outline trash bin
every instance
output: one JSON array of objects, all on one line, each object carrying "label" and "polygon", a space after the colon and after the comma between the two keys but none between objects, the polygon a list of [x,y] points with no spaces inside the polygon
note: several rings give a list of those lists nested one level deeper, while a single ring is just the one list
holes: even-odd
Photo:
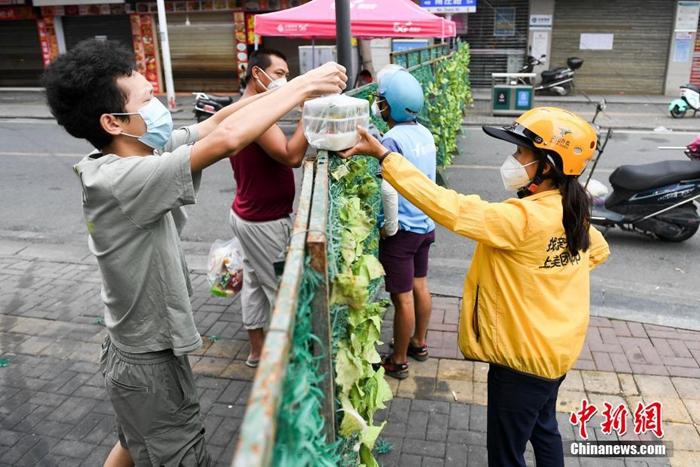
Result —
[{"label": "trash bin", "polygon": [[536,75],[533,73],[492,73],[492,114],[495,116],[518,116],[533,107],[533,86],[529,84],[522,84],[518,83],[518,78],[533,79]]}]

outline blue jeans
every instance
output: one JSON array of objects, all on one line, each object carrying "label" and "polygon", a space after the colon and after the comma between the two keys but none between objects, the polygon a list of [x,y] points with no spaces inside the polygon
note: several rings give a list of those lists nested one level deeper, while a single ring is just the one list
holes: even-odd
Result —
[{"label": "blue jeans", "polygon": [[564,461],[562,439],[559,432],[556,416],[556,403],[559,387],[565,376],[557,380],[548,380],[520,373],[499,365],[490,365],[488,376],[487,441],[489,467],[525,467],[524,453],[528,439],[533,445],[537,467],[564,467]]}]

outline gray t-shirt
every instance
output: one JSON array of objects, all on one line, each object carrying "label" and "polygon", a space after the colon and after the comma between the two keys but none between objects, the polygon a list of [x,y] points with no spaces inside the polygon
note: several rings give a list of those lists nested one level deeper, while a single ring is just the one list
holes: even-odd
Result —
[{"label": "gray t-shirt", "polygon": [[125,352],[140,353],[171,349],[178,355],[190,352],[200,347],[202,342],[195,325],[189,297],[192,293],[186,261],[178,233],[185,218],[180,206],[195,203],[200,179],[199,174],[192,175],[190,164],[191,144],[197,140],[196,126],[191,126],[174,131],[162,154],[142,157],[120,157],[113,154],[91,154],[74,166],[83,188],[83,208],[89,234],[89,248],[97,259],[102,278],[102,299],[105,305],[105,324],[114,345]]}]

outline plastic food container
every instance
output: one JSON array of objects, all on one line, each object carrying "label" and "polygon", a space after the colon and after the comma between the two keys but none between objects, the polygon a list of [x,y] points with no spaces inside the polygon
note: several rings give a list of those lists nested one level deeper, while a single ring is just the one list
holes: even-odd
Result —
[{"label": "plastic food container", "polygon": [[309,100],[304,104],[303,115],[304,134],[310,145],[317,149],[335,151],[347,149],[359,142],[359,135],[356,129],[358,125],[366,128],[369,124],[369,104],[367,100],[355,98],[343,95],[333,95]]}]

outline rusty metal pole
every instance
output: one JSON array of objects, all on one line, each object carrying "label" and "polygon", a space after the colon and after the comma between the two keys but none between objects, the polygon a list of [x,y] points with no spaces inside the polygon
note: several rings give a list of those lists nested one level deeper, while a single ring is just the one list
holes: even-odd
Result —
[{"label": "rusty metal pole", "polygon": [[335,442],[336,422],[334,367],[332,357],[332,336],[329,303],[329,291],[330,287],[328,271],[327,234],[329,195],[328,162],[328,154],[324,152],[319,154],[316,163],[316,171],[307,241],[308,252],[312,269],[320,275],[322,279],[315,293],[312,303],[312,324],[313,332],[318,338],[320,345],[314,343],[313,351],[315,356],[319,358],[319,365],[321,373],[325,375],[320,384],[324,397],[322,402],[321,411],[325,422],[324,427],[327,443]]}]

